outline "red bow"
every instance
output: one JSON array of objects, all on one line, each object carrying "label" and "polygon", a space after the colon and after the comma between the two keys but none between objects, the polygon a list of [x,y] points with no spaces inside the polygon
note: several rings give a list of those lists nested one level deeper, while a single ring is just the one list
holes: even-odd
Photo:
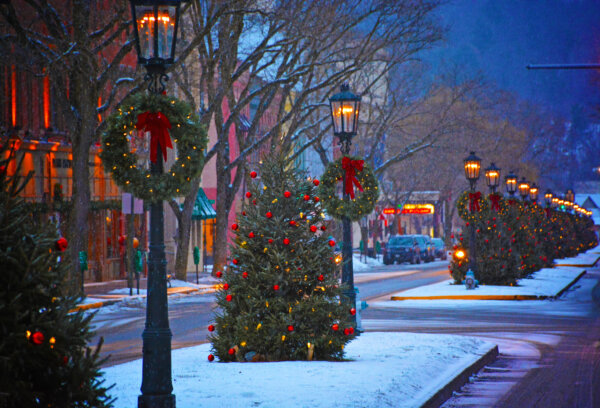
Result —
[{"label": "red bow", "polygon": [[497,211],[499,211],[500,210],[499,201],[501,197],[499,194],[491,194],[487,197],[489,197],[491,204],[491,209]]},{"label": "red bow", "polygon": [[509,205],[514,206],[517,204],[516,200],[512,199],[509,199],[508,202]]},{"label": "red bow", "polygon": [[477,193],[469,193],[469,209],[471,213],[480,211],[479,199],[481,198],[481,193],[479,192],[475,192]]},{"label": "red bow", "polygon": [[353,185],[355,185],[362,193],[363,189],[356,176],[356,171],[360,172],[363,170],[364,160],[352,160],[348,157],[344,156],[342,159],[342,167],[345,171],[345,193],[349,195],[351,199],[354,199],[355,197]]},{"label": "red bow", "polygon": [[551,217],[551,209],[549,208],[545,208],[546,218],[550,219]]},{"label": "red bow", "polygon": [[160,147],[164,160],[167,161],[167,148],[174,148],[172,146],[168,129],[171,129],[171,125],[169,120],[165,115],[160,112],[150,112],[148,111],[138,115],[136,126],[137,131],[150,132],[151,136],[150,157],[151,162],[155,163],[157,158],[157,148]]}]

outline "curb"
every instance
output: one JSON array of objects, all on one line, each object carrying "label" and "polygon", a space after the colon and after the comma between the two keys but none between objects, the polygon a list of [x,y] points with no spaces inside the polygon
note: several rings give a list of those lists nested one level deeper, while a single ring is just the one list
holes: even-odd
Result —
[{"label": "curb", "polygon": [[600,256],[598,256],[594,262],[590,264],[557,264],[554,266],[560,266],[577,267],[592,267],[596,265],[600,259]]},{"label": "curb", "polygon": [[483,355],[483,356],[466,368],[441,389],[439,390],[420,407],[423,408],[435,408],[439,407],[451,397],[455,391],[459,391],[465,384],[469,382],[471,376],[477,373],[486,366],[494,362],[497,358],[499,353],[498,346],[496,345]]},{"label": "curb", "polygon": [[555,295],[449,295],[427,296],[391,296],[391,300],[397,301],[408,300],[537,300],[556,299],[561,296],[578,281],[588,271],[584,270],[576,276],[572,281]]},{"label": "curb", "polygon": [[[104,297],[110,297],[107,300],[86,304],[79,305],[69,311],[69,313],[99,308],[117,303],[126,299],[137,298],[146,298],[146,295],[136,295],[130,296],[124,295],[97,295]],[[197,294],[207,294],[216,292],[220,285],[214,285],[211,287],[205,288],[183,287],[167,288],[167,295],[188,294],[197,292]]]}]

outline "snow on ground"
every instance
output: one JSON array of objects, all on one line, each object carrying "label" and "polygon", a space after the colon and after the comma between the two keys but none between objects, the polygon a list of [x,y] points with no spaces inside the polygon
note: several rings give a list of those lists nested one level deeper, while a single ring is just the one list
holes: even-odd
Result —
[{"label": "snow on ground", "polygon": [[557,267],[551,268],[543,269],[534,273],[531,277],[519,280],[517,286],[507,286],[481,285],[474,289],[468,290],[463,284],[454,284],[454,280],[449,280],[435,284],[419,287],[394,294],[397,296],[408,297],[445,296],[472,296],[505,295],[512,296],[516,295],[539,296],[555,296],[564,288],[570,284],[584,270],[577,267]]},{"label": "snow on ground", "polygon": [[377,258],[373,258],[362,256],[362,257],[358,254],[353,254],[352,264],[354,272],[358,272],[367,271],[375,267],[383,266],[382,257],[380,256]]},{"label": "snow on ground", "polygon": [[[346,346],[346,356],[349,361],[340,362],[306,361],[261,363],[220,363],[207,361],[207,356],[210,352],[210,344],[172,351],[173,385],[178,408],[211,407],[248,407],[252,406],[269,407],[416,407],[421,405],[458,374],[492,348],[493,344],[476,338],[450,335],[405,333],[365,333]],[[118,398],[114,407],[121,408],[136,406],[141,383],[142,359],[103,369],[107,384],[117,383],[111,391],[112,396]]]}]

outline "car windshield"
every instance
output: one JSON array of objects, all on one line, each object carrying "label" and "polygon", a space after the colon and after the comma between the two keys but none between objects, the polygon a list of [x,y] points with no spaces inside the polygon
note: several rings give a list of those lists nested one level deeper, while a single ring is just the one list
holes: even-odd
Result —
[{"label": "car windshield", "polygon": [[412,239],[407,237],[395,237],[390,239],[389,244],[391,246],[409,246],[413,244]]},{"label": "car windshield", "polygon": [[433,241],[434,245],[438,248],[442,248],[444,247],[444,243],[442,239],[438,238],[437,239],[433,239]]}]

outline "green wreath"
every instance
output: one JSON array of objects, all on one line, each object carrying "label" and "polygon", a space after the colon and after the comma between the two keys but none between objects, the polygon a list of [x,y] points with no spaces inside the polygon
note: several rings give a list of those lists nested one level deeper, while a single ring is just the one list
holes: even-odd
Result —
[{"label": "green wreath", "polygon": [[[373,211],[379,195],[378,183],[369,165],[364,162],[362,171],[357,171],[355,176],[357,180],[363,188],[363,192],[355,188],[355,198],[346,202],[340,197],[341,195],[336,191],[336,187],[344,180],[345,171],[342,167],[343,157],[335,161],[329,163],[321,179],[319,186],[319,194],[322,200],[324,207],[328,214],[335,218],[340,219],[347,216],[350,220],[356,221],[371,213]],[[353,161],[360,159],[357,157],[349,157]]]},{"label": "green wreath", "polygon": [[[191,180],[199,175],[203,167],[205,158],[204,150],[207,144],[207,134],[205,129],[200,123],[190,104],[164,95],[138,93],[127,98],[107,120],[107,130],[103,135],[103,149],[101,156],[106,170],[111,172],[113,180],[124,190],[139,198],[150,201],[159,201],[168,200],[173,197],[185,195],[189,190]],[[178,156],[170,169],[159,175],[152,175],[147,165],[140,163],[135,152],[131,151],[129,140],[138,137],[136,126],[138,115],[146,112],[159,112],[166,116],[171,125],[170,138],[176,144]]]},{"label": "green wreath", "polygon": [[471,212],[469,208],[470,206],[469,191],[464,191],[461,195],[457,201],[457,207],[460,218],[467,222],[482,222],[487,215],[488,210],[490,209],[490,205],[484,194],[482,194],[478,201],[479,205],[479,211]]}]

